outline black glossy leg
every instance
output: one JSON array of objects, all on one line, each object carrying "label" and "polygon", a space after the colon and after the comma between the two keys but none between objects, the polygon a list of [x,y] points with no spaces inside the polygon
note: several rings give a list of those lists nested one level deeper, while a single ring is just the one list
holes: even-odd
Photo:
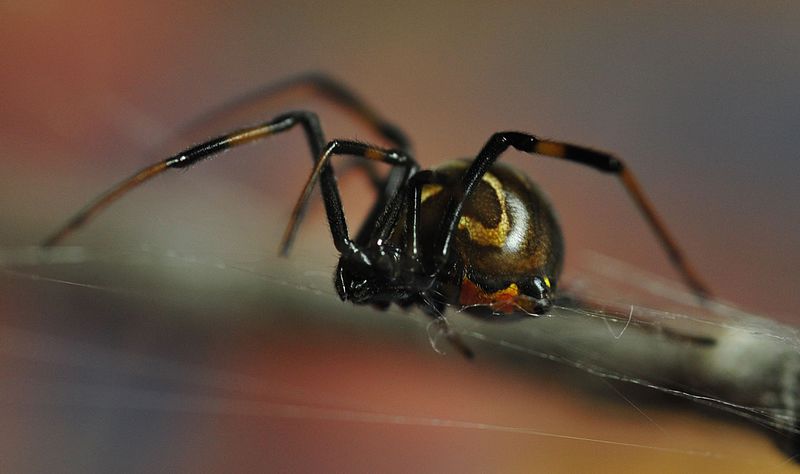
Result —
[{"label": "black glossy leg", "polygon": [[[411,156],[399,150],[390,150],[363,143],[343,140],[334,140],[327,145],[320,155],[312,171],[296,204],[281,243],[281,254],[286,255],[292,245],[300,219],[316,183],[320,181],[323,198],[335,246],[340,253],[353,246],[348,233],[340,196],[330,161],[333,156],[350,155],[399,167],[402,181],[405,181],[418,166]],[[376,227],[389,229],[394,225],[399,211],[398,204],[401,187],[391,199],[386,208],[376,219]]]},{"label": "black glossy leg", "polygon": [[360,246],[368,246],[380,240],[385,240],[387,236],[392,230],[389,224],[394,224],[397,220],[402,202],[400,194],[406,186],[406,178],[418,171],[418,166],[414,165],[410,171],[400,167],[393,168],[385,180],[373,181],[378,192],[377,200],[362,224],[355,240]]},{"label": "black glossy leg", "polygon": [[409,255],[419,262],[419,241],[420,211],[422,191],[424,186],[430,184],[444,184],[442,177],[431,170],[423,170],[413,175],[409,181],[407,197],[407,223],[405,228],[406,250]]},{"label": "black glossy leg", "polygon": [[[308,140],[313,159],[319,157],[325,140],[316,114],[309,112],[291,112],[264,123],[232,132],[207,141],[182,151],[162,161],[146,167],[127,179],[119,183],[99,196],[80,211],[63,226],[44,241],[42,246],[50,246],[58,244],[71,233],[82,226],[103,209],[146,181],[172,168],[185,168],[218,155],[224,151],[286,131],[300,124]],[[322,172],[321,178],[325,187],[336,189],[328,181],[332,180],[332,171]]]},{"label": "black glossy leg", "polygon": [[687,285],[702,298],[707,298],[710,294],[710,290],[690,265],[650,201],[644,194],[638,182],[622,161],[611,154],[567,143],[548,140],[541,140],[532,135],[518,132],[498,132],[491,137],[466,172],[456,199],[452,201],[446,213],[443,228],[438,240],[440,252],[438,259],[439,269],[446,263],[465,201],[487,171],[491,167],[501,154],[511,147],[523,152],[558,158],[586,165],[602,171],[617,175],[630,196],[654,232],[676,268],[682,276]]},{"label": "black glossy leg", "polygon": [[[178,135],[187,135],[193,131],[211,127],[215,122],[242,110],[268,104],[294,94],[310,95],[316,96],[337,106],[344,112],[389,142],[396,148],[409,153],[411,149],[410,142],[405,133],[397,126],[387,120],[346,85],[332,77],[321,73],[306,73],[256,89],[214,109],[190,123],[180,131]],[[375,223],[392,197],[396,194],[397,188],[393,184],[401,173],[393,171],[389,178],[385,180],[377,175],[370,162],[358,161],[354,166],[364,171],[368,176],[379,195],[374,206],[369,214],[356,238],[356,242],[366,244],[370,239],[374,240]]]},{"label": "black glossy leg", "polygon": [[296,93],[317,95],[322,99],[333,103],[388,141],[395,147],[405,151],[410,151],[410,143],[406,135],[399,127],[388,121],[344,84],[327,75],[319,73],[308,73],[289,78],[254,90],[214,109],[192,121],[180,130],[178,135],[185,135],[210,126],[221,119],[235,114],[243,109],[250,108],[276,101],[283,97]]}]

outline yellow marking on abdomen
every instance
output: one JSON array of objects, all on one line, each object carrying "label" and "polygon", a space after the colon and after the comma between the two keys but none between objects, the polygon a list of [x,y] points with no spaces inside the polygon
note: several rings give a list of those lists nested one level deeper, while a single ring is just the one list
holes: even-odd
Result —
[{"label": "yellow marking on abdomen", "polygon": [[427,184],[423,185],[420,198],[421,203],[425,202],[428,198],[432,197],[440,192],[443,188],[443,186],[438,184]]},{"label": "yellow marking on abdomen", "polygon": [[490,246],[502,247],[506,241],[510,228],[510,221],[507,210],[505,194],[502,184],[495,176],[487,172],[482,179],[485,182],[494,190],[500,207],[500,219],[496,227],[490,228],[485,227],[481,222],[468,216],[462,216],[459,221],[458,230],[466,230],[471,240],[481,245]]}]

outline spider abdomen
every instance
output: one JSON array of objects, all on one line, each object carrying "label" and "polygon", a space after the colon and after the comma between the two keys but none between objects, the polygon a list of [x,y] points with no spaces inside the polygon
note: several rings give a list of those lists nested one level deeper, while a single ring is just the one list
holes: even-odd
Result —
[{"label": "spider abdomen", "polygon": [[[485,175],[464,204],[451,254],[454,261],[450,279],[459,295],[452,295],[453,303],[465,306],[488,306],[495,312],[508,313],[520,310],[531,313],[539,313],[546,309],[540,304],[555,287],[561,269],[563,257],[563,238],[552,207],[535,185],[522,173],[506,165],[495,164]],[[441,217],[452,194],[470,163],[466,161],[455,161],[444,164],[434,171],[446,184],[425,185],[422,192],[421,222],[423,234],[434,235],[441,224]]]}]

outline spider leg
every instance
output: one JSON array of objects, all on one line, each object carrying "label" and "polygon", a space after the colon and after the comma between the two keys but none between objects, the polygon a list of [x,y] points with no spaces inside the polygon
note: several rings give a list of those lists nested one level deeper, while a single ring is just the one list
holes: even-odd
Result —
[{"label": "spider leg", "polygon": [[[109,189],[92,201],[65,224],[44,241],[42,245],[46,247],[58,244],[70,234],[87,223],[92,218],[105,208],[138,186],[170,169],[179,168],[186,168],[208,158],[214,157],[227,150],[259,140],[289,130],[299,123],[305,133],[315,162],[320,155],[325,140],[317,116],[311,112],[298,111],[284,114],[264,123],[225,134],[184,150],[164,160],[144,168],[135,174]],[[332,170],[322,172],[323,186],[334,189]]]},{"label": "spider leg", "polygon": [[374,131],[394,146],[405,151],[410,151],[410,141],[401,129],[387,120],[343,83],[325,74],[312,72],[290,77],[280,82],[272,83],[240,96],[212,110],[190,122],[178,132],[177,136],[184,136],[200,129],[209,127],[220,119],[234,115],[243,109],[253,107],[258,104],[273,101],[296,92],[317,95],[339,107],[345,112]]},{"label": "spider leg", "polygon": [[[400,183],[404,182],[419,168],[414,159],[408,154],[402,151],[381,148],[376,146],[358,142],[342,140],[335,140],[328,143],[320,155],[297,201],[286,229],[280,247],[281,256],[287,254],[295,238],[299,222],[316,182],[320,181],[324,203],[335,246],[340,253],[349,248],[353,250],[353,243],[349,236],[340,197],[330,161],[333,156],[348,155],[360,157],[372,161],[381,162],[396,166],[401,178]],[[394,196],[388,199],[388,205],[374,218],[376,229],[391,229],[402,205],[402,187],[398,187]]]},{"label": "spider leg", "polygon": [[[318,96],[334,105],[399,149],[410,152],[410,142],[405,133],[397,126],[387,120],[346,85],[332,77],[322,73],[312,72],[287,78],[251,91],[207,112],[188,123],[176,133],[177,138],[192,135],[204,129],[212,129],[215,124],[244,110],[253,108],[297,93]],[[354,166],[365,172],[375,189],[389,191],[383,178],[377,174],[370,162],[358,161]],[[381,209],[385,204],[386,196],[382,194],[376,203],[374,211]],[[365,228],[369,227],[369,218],[365,223]]]},{"label": "spider leg", "polygon": [[[401,205],[398,192],[405,185],[408,174],[402,167],[394,167],[384,180],[372,180],[379,194],[375,203],[361,225],[360,229],[356,236],[355,243],[364,246],[381,239],[385,239],[392,229],[388,224],[396,222],[397,214]],[[371,161],[359,161],[356,163],[372,164]],[[373,167],[369,166],[367,172],[374,171]]]},{"label": "spider leg", "polygon": [[[211,128],[214,123],[226,117],[234,115],[238,112],[297,93],[314,95],[333,104],[389,142],[395,147],[408,153],[411,149],[410,140],[400,128],[386,119],[341,81],[322,73],[312,72],[299,75],[256,89],[214,109],[192,121],[179,131],[178,136],[184,136],[202,128]],[[373,186],[380,194],[356,237],[355,241],[364,244],[371,238],[375,238],[371,234],[379,217],[386,208],[391,198],[395,195],[403,174],[402,170],[393,170],[386,179],[379,175],[369,161],[358,161],[351,165],[365,172]]]},{"label": "spider leg", "polygon": [[405,229],[406,249],[408,254],[418,260],[419,256],[419,226],[422,189],[426,184],[444,184],[445,182],[442,177],[432,170],[423,170],[413,175],[410,179],[408,184],[407,203],[407,224]]},{"label": "spider leg", "polygon": [[657,237],[674,265],[690,288],[702,299],[706,299],[712,293],[689,263],[680,249],[653,205],[645,195],[635,176],[620,159],[610,154],[584,147],[563,142],[539,139],[533,135],[517,132],[500,132],[492,135],[464,175],[458,198],[452,201],[446,213],[443,227],[437,246],[440,252],[437,258],[439,268],[447,261],[453,237],[456,231],[465,201],[487,171],[504,151],[511,147],[523,152],[558,158],[586,165],[604,172],[615,174],[621,181],[626,190]]}]

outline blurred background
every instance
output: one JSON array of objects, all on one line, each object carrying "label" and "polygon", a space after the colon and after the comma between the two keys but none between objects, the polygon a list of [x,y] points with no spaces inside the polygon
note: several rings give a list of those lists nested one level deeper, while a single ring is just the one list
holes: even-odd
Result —
[{"label": "blurred background", "polygon": [[[623,467],[664,472],[794,469],[762,434],[685,411],[649,409],[587,397],[552,373],[528,373],[526,363],[489,346],[474,364],[431,350],[423,317],[341,305],[328,281],[336,259],[319,203],[310,211],[291,260],[274,259],[276,243],[311,165],[305,142],[294,132],[180,173],[168,174],[140,189],[67,241],[73,251],[54,261],[25,260],[26,250],[107,186],[195,140],[273,116],[293,107],[319,110],[328,137],[378,139],[328,105],[301,97],[254,107],[191,136],[174,136],[181,126],[216,106],[267,83],[310,70],[327,72],[347,83],[412,136],[417,158],[425,166],[475,154],[495,130],[517,129],[613,151],[628,162],[695,265],[720,297],[788,324],[798,324],[799,200],[800,8],[787,3],[728,2],[647,6],[636,2],[508,2],[501,5],[279,2],[43,2],[0,2],[0,242],[4,257],[0,285],[0,411],[0,469],[5,472],[210,471],[317,471],[616,472]],[[548,192],[561,217],[567,248],[567,278],[573,276],[583,251],[591,248],[671,279],[676,275],[617,181],[580,166],[508,155]],[[352,229],[368,204],[364,178],[354,174],[341,179]],[[470,422],[476,426],[443,426],[435,420]]]}]

